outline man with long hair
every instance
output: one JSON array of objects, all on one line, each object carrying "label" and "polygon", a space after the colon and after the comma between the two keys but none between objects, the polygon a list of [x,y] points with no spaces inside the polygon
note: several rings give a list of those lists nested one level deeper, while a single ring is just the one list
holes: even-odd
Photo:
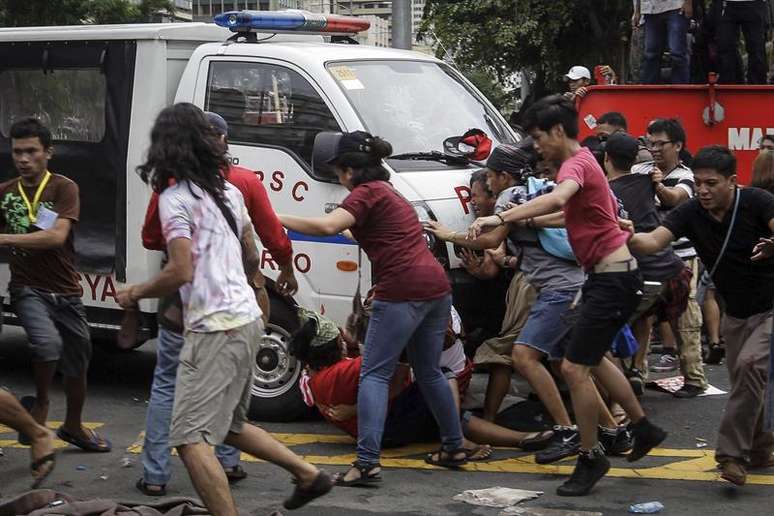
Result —
[{"label": "man with long hair", "polygon": [[226,443],[259,458],[275,463],[292,473],[298,481],[293,495],[283,503],[286,508],[295,509],[328,492],[333,483],[329,475],[306,462],[276,441],[265,431],[247,423],[247,412],[251,395],[252,370],[263,325],[254,290],[264,285],[254,285],[253,278],[259,277],[259,263],[252,225],[241,194],[226,182],[221,171],[227,167],[225,148],[201,110],[192,104],[180,103],[162,110],[153,126],[147,161],[138,168],[143,179],[159,193],[159,211],[169,259],[159,275],[145,283],[129,286],[118,293],[118,302],[125,308],[134,308],[140,299],[166,296],[179,290],[183,304],[185,333],[176,383],[169,444],[176,447],[203,502],[214,515],[237,515],[237,510],[229,489],[226,476],[210,445]]}]

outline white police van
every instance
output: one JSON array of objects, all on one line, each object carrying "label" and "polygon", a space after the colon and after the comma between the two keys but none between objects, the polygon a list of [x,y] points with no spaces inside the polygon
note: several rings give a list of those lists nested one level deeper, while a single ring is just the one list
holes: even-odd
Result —
[{"label": "white police van", "polygon": [[[347,193],[335,180],[313,171],[310,161],[315,135],[322,131],[366,130],[391,142],[396,155],[386,160],[394,185],[415,207],[420,219],[435,219],[462,230],[472,217],[467,184],[473,165],[443,158],[443,140],[480,127],[497,143],[518,139],[497,111],[462,75],[446,64],[425,54],[352,44],[348,36],[368,28],[368,22],[355,18],[312,14],[299,11],[245,12],[220,14],[215,25],[202,23],[0,29],[0,177],[6,179],[14,174],[10,153],[9,127],[16,119],[35,115],[54,130],[55,153],[50,169],[75,179],[81,190],[81,219],[76,228],[76,249],[84,299],[95,340],[112,336],[119,327],[122,314],[115,301],[115,292],[122,284],[143,281],[159,270],[160,253],[146,251],[141,245],[140,230],[150,192],[135,172],[149,145],[150,128],[159,110],[175,102],[187,101],[222,115],[230,125],[230,155],[235,164],[254,170],[264,184],[277,213],[315,216],[334,209]],[[287,352],[288,336],[296,327],[292,302],[323,312],[343,325],[349,312],[358,277],[358,245],[342,237],[311,237],[290,232],[300,289],[293,301],[272,294],[271,319],[257,359],[251,416],[257,419],[293,419],[305,411],[297,385],[301,367]],[[471,280],[461,272],[453,249],[428,237],[429,244],[456,284]],[[155,332],[155,302],[141,303],[145,339]],[[278,269],[269,252],[261,250],[261,267],[270,279]],[[0,283],[5,290],[10,272],[2,256]],[[369,287],[370,270],[366,259],[362,265],[364,289]],[[6,323],[15,322],[4,298]]]}]

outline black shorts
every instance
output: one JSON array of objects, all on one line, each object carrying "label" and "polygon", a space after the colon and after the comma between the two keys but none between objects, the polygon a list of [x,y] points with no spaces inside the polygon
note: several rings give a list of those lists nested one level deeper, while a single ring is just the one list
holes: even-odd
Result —
[{"label": "black shorts", "polygon": [[606,353],[610,350],[615,337],[638,306],[642,297],[642,278],[639,270],[623,272],[589,273],[582,290],[582,299],[576,324],[572,331],[571,338],[564,357],[572,363],[594,367],[599,364]]},{"label": "black shorts", "polygon": [[27,335],[34,362],[59,362],[58,367],[64,377],[79,377],[87,371],[92,353],[92,345],[85,310],[80,297],[55,294],[29,287],[11,288],[11,305]]}]

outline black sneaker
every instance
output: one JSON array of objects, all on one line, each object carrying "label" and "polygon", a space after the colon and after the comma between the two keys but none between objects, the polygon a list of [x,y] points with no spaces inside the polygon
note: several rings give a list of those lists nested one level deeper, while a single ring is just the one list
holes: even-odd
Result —
[{"label": "black sneaker", "polygon": [[606,455],[611,456],[617,456],[624,455],[632,449],[632,436],[630,431],[625,427],[619,427],[616,429],[609,429],[599,426],[598,439]]},{"label": "black sneaker", "polygon": [[576,427],[570,427],[554,426],[554,434],[551,440],[546,447],[535,455],[535,461],[539,464],[549,464],[577,454],[580,448],[580,435]]},{"label": "black sneaker", "polygon": [[601,449],[597,448],[592,450],[588,453],[584,452],[580,453],[574,471],[568,480],[556,489],[559,496],[583,496],[589,493],[596,483],[607,473],[610,468],[610,464]]},{"label": "black sneaker", "polygon": [[639,398],[644,394],[645,386],[645,382],[642,374],[640,370],[636,368],[632,368],[626,372],[626,375],[630,385],[635,395]]},{"label": "black sneaker", "polygon": [[674,397],[682,399],[692,398],[697,396],[705,391],[703,388],[696,386],[688,384],[684,384],[680,389],[673,394]]},{"label": "black sneaker", "polygon": [[631,452],[627,457],[627,461],[632,462],[639,460],[650,452],[654,448],[664,441],[667,436],[667,432],[649,422],[646,418],[642,418],[639,422],[630,424],[630,428],[633,439],[633,447]]}]

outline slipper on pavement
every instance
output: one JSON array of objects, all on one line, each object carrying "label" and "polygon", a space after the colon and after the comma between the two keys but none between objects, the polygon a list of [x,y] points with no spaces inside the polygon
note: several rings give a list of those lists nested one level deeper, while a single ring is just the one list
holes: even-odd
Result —
[{"label": "slipper on pavement", "polygon": [[[34,480],[31,489],[37,489],[42,483],[54,470],[56,459],[55,453],[51,453],[39,459],[32,462],[30,466],[33,473],[37,473],[38,475]],[[41,474],[41,468],[46,466],[48,466],[48,469],[44,469]]]},{"label": "slipper on pavement", "polygon": [[493,453],[493,448],[489,445],[478,445],[470,449],[466,448],[465,450],[468,461],[481,461],[489,459]]},{"label": "slipper on pavement", "polygon": [[93,430],[87,428],[86,430],[90,435],[90,440],[82,439],[67,432],[62,426],[56,432],[57,437],[62,440],[80,448],[85,451],[101,453],[112,451],[112,445],[108,439],[102,437]]}]

